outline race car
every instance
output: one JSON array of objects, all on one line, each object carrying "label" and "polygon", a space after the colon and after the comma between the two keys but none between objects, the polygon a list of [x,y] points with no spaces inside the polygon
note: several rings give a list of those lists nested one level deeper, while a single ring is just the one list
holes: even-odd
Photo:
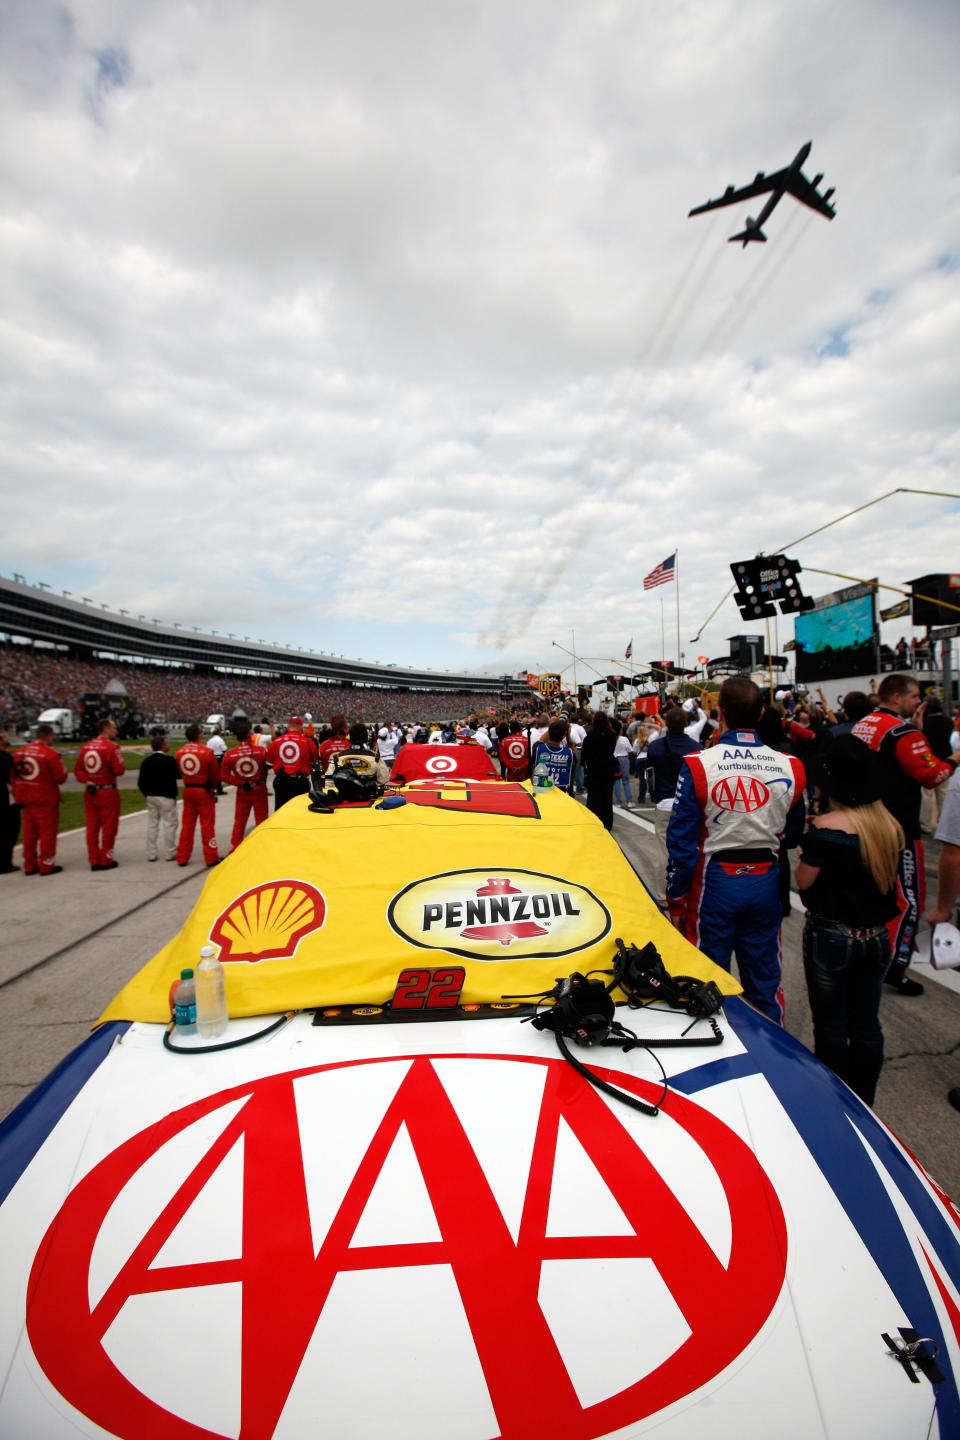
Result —
[{"label": "race car", "polygon": [[[409,786],[370,805],[311,811],[307,796],[290,801],[213,872],[183,928],[112,1001],[94,1034],[0,1126],[0,1434],[27,1440],[73,1437],[422,1437],[721,1437],[943,1437],[960,1435],[960,1216],[952,1202],[870,1111],[808,1052],[742,1001],[736,984],[670,927],[603,825],[568,796],[500,782],[443,780]],[[170,1026],[170,984],[212,944],[226,970],[229,1030],[212,1044]]]}]

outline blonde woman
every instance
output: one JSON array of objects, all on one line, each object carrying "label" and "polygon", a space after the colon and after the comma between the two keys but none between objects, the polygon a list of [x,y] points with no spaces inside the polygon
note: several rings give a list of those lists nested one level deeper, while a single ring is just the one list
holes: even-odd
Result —
[{"label": "blonde woman", "polygon": [[795,875],[807,913],[803,936],[803,960],[813,1019],[815,1054],[850,1086],[867,1104],[872,1106],[883,1059],[883,1036],[878,1015],[883,979],[892,958],[887,923],[897,915],[897,872],[904,841],[902,829],[880,800],[877,758],[859,739],[846,734],[836,738],[821,762],[819,780],[822,793],[829,797],[832,809],[814,819],[802,842]]}]

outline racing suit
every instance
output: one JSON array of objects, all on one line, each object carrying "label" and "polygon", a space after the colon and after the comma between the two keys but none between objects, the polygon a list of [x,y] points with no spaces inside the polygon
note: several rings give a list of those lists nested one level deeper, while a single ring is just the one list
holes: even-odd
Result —
[{"label": "racing suit", "polygon": [[934,788],[953,773],[951,762],[938,760],[919,728],[886,707],[880,706],[854,724],[852,732],[880,757],[882,802],[903,828],[905,846],[900,858],[897,882],[898,914],[888,925],[892,957],[889,974],[902,980],[914,949],[917,926],[926,904],[925,858],[920,835],[920,812],[921,788]]},{"label": "racing suit", "polygon": [[184,745],[175,756],[183,782],[183,806],[181,828],[176,857],[179,865],[184,866],[189,862],[192,852],[196,827],[199,819],[204,862],[209,867],[218,863],[219,857],[215,829],[216,802],[215,797],[219,773],[216,757],[207,745],[197,741],[191,741]]},{"label": "racing suit", "polygon": [[243,840],[249,813],[253,810],[255,827],[268,818],[268,795],[266,783],[267,761],[264,748],[244,739],[226,753],[220,767],[221,780],[228,785],[236,785],[237,791],[234,824],[231,839],[231,854]]},{"label": "racing suit", "polygon": [[781,910],[777,853],[782,836],[788,845],[798,843],[804,824],[804,769],[798,760],[762,745],[755,730],[728,730],[712,748],[685,756],[667,833],[668,860],[666,894],[670,917],[692,943],[727,971],[734,951],[745,996],[757,1010],[778,1024],[783,1024],[780,937]]},{"label": "racing suit", "polygon": [[[296,795],[308,793],[311,767],[318,754],[315,742],[294,729],[276,738],[269,747],[268,760],[274,772],[274,787],[275,811]],[[350,744],[347,735],[342,735],[343,745],[337,745],[335,749],[348,749]],[[330,741],[320,748],[325,751],[336,742]]]},{"label": "racing suit", "polygon": [[119,747],[104,735],[100,735],[82,745],[74,766],[74,777],[86,787],[84,801],[87,851],[90,868],[98,870],[115,867],[114,852],[120,816],[120,799],[117,787],[117,777],[125,772],[125,764]]},{"label": "racing suit", "polygon": [[33,741],[16,751],[13,756],[12,783],[14,802],[22,807],[23,839],[23,871],[24,875],[53,873],[55,867],[60,797],[59,786],[67,780],[67,772],[59,753],[42,741]]}]

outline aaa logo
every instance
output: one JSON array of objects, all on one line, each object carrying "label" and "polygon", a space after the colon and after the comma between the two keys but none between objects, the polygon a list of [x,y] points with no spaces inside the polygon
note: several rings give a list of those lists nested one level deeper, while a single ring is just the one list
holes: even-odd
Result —
[{"label": "aaa logo", "polygon": [[734,776],[723,778],[714,785],[711,794],[714,803],[721,808],[734,813],[751,813],[765,806],[770,798],[770,792],[764,782],[753,776],[739,774]]},{"label": "aaa logo", "polygon": [[292,957],[304,936],[324,926],[326,908],[324,897],[314,886],[305,881],[279,880],[261,884],[246,891],[229,905],[215,920],[209,934],[210,940],[220,947],[220,960],[250,962]]},{"label": "aaa logo", "polygon": [[[104,1430],[127,1440],[242,1434],[245,1440],[315,1432],[318,1414],[331,1435],[438,1433],[437,1392],[455,1397],[478,1434],[510,1440],[589,1440],[633,1426],[714,1380],[740,1355],[768,1318],[782,1287],[788,1246],[778,1197],[747,1143],[697,1102],[670,1092],[655,1123],[607,1101],[559,1059],[467,1055],[358,1061],[274,1075],[208,1096],[132,1136],[80,1179],[49,1228],[32,1267],[26,1306],[28,1338],[45,1377],[71,1405]],[[202,1383],[187,1384],[181,1363],[186,1335],[203,1337]],[[660,1089],[627,1074],[597,1069],[647,1101]],[[597,1344],[597,1302],[614,1346]]]}]

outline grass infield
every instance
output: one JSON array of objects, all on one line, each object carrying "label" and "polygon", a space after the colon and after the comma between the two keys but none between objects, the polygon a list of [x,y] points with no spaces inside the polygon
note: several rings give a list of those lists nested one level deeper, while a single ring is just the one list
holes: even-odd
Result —
[{"label": "grass infield", "polygon": [[[58,827],[59,832],[85,828],[84,792],[68,792],[63,794]],[[120,809],[121,816],[146,809],[146,799],[138,789],[119,790],[121,804]]]}]

